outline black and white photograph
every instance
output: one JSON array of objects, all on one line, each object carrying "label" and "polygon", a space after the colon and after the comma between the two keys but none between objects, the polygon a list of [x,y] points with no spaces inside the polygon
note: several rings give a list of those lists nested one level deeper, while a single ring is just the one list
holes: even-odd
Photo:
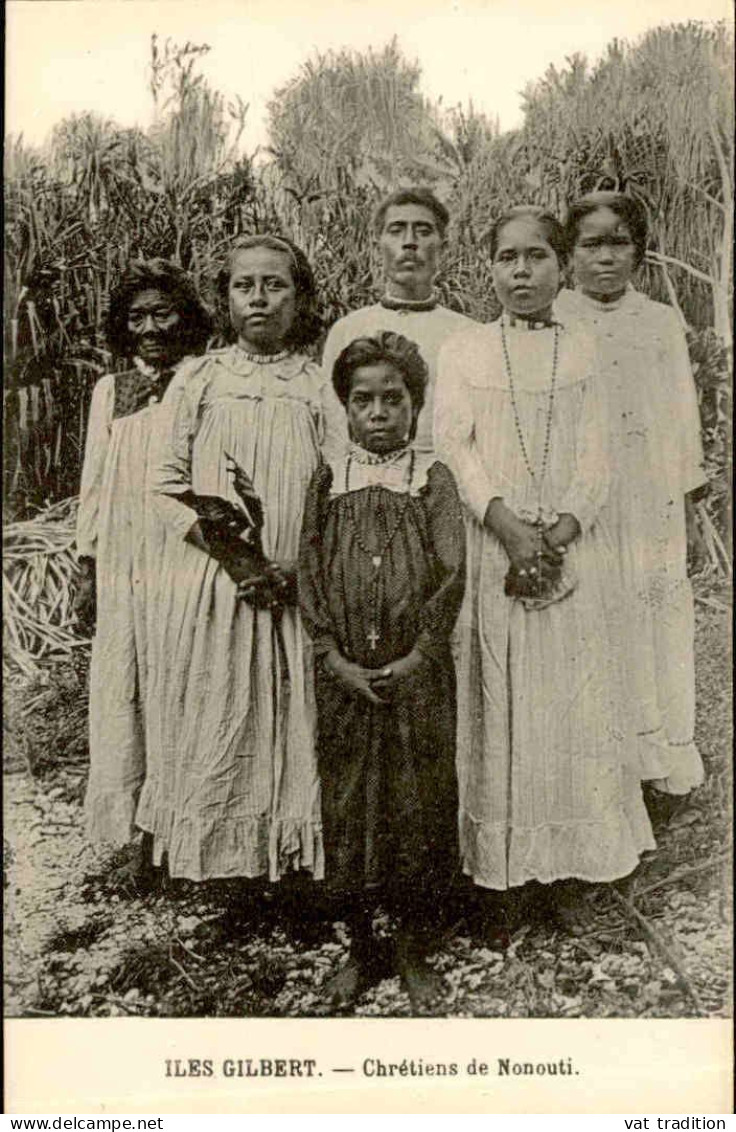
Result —
[{"label": "black and white photograph", "polygon": [[[150,1020],[283,1020],[272,1054],[238,1038],[226,1060],[161,1042],[156,1072],[167,1089],[177,1078],[273,1075],[277,1053],[302,1088],[311,1076],[400,1077],[408,1089],[479,1072],[440,1046],[434,1063],[373,1030],[373,1051],[354,1064],[287,1054],[294,1019],[327,1023],[420,1020],[429,1036],[450,1020],[494,1021],[488,1076],[572,1086],[585,1066],[559,1039],[541,1056],[505,1055],[498,1036],[519,1020],[713,1023],[732,1018],[731,432],[733,357],[734,16],[725,0],[652,0],[608,6],[599,0],[447,0],[269,4],[262,0],[8,0],[6,22],[3,554],[5,1018],[17,1024],[107,1019],[102,1031]],[[726,1078],[709,1082],[699,1111],[732,1111]],[[32,1111],[28,1094],[9,1087],[9,1111]]]}]

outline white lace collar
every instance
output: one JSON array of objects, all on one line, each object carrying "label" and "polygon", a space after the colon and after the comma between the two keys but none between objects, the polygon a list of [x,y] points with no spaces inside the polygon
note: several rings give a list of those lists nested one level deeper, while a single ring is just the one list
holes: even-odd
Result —
[{"label": "white lace collar", "polygon": [[[341,457],[329,462],[333,477],[330,493],[332,498],[371,487],[381,487],[396,493],[404,494],[408,491],[413,496],[426,486],[429,469],[437,461],[433,454],[421,453],[409,446],[390,454],[391,459],[385,459],[381,462],[369,462],[360,459],[359,454],[374,456],[352,444]],[[411,480],[409,484],[409,469],[412,469]]]},{"label": "white lace collar", "polygon": [[310,362],[306,356],[298,353],[282,353],[274,355],[250,355],[237,343],[228,347],[211,352],[211,356],[230,371],[242,376],[250,376],[256,372],[285,381],[289,381],[305,371]]}]

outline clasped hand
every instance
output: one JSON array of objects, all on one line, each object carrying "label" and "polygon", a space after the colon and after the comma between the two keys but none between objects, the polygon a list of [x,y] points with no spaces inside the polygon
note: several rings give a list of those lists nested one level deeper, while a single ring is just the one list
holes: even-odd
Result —
[{"label": "clasped hand", "polygon": [[370,702],[379,705],[385,705],[391,700],[397,689],[419,670],[425,662],[424,656],[417,650],[382,668],[369,668],[346,659],[337,649],[333,649],[326,655],[325,664],[327,670],[351,690]]},{"label": "clasped hand", "polygon": [[567,513],[560,515],[554,524],[541,530],[538,526],[525,521],[506,510],[506,514],[498,516],[494,524],[494,528],[504,547],[514,571],[522,576],[535,576],[541,572],[543,577],[555,577],[559,574],[568,546],[580,533],[580,526],[574,515]]},{"label": "clasped hand", "polygon": [[249,574],[237,581],[237,593],[239,598],[256,608],[273,610],[296,602],[296,572],[293,564],[276,561],[269,561],[262,571]]},{"label": "clasped hand", "polygon": [[501,538],[514,573],[520,576],[551,578],[558,576],[564,555],[560,548],[548,540],[546,536],[549,532],[540,535],[540,528],[519,519],[507,524]]}]

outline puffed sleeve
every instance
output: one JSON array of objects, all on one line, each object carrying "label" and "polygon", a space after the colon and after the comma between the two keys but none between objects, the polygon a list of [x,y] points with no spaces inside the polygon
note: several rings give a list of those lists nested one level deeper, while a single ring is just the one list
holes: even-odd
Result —
[{"label": "puffed sleeve", "polygon": [[434,463],[428,474],[428,484],[422,495],[428,517],[431,542],[434,555],[437,587],[423,607],[419,619],[419,632],[415,647],[426,656],[433,657],[446,652],[448,642],[459,613],[465,589],[465,530],[458,493],[451,471],[438,461]]},{"label": "puffed sleeve", "polygon": [[610,487],[610,467],[608,417],[608,409],[604,381],[592,375],[579,383],[581,401],[577,420],[573,474],[568,488],[557,507],[559,513],[569,513],[575,516],[583,533],[590,529],[607,499]]},{"label": "puffed sleeve", "polygon": [[323,455],[327,461],[337,460],[343,454],[348,443],[347,419],[345,410],[334,390],[332,382],[332,371],[337,358],[347,343],[343,326],[343,320],[339,320],[329,331],[324,347],[321,364],[325,382],[323,397],[323,405],[325,425],[323,447]]},{"label": "puffed sleeve", "polygon": [[476,334],[470,337],[460,334],[449,339],[439,353],[436,379],[434,413],[434,439],[436,451],[453,472],[461,499],[482,524],[489,503],[493,498],[502,497],[503,491],[493,483],[480,458],[476,443],[476,424],[468,377],[473,368],[483,364],[478,348]]},{"label": "puffed sleeve", "polygon": [[322,450],[325,460],[338,460],[343,455],[348,444],[347,417],[345,408],[337,397],[330,379],[325,370],[325,379],[322,389],[322,409],[323,419]]},{"label": "puffed sleeve", "polygon": [[332,482],[332,470],[325,464],[321,464],[313,475],[307,492],[301,531],[298,567],[298,584],[299,600],[304,627],[313,642],[315,656],[322,656],[336,646],[324,582],[323,559],[323,536],[326,524],[330,489]]},{"label": "puffed sleeve", "polygon": [[110,374],[100,379],[96,384],[92,395],[86,439],[76,526],[76,540],[77,552],[80,557],[95,557],[96,553],[99,509],[104,469],[110,442],[114,403],[114,375]]},{"label": "puffed sleeve", "polygon": [[149,485],[153,494],[157,511],[168,528],[184,539],[198,518],[197,513],[177,498],[192,490],[191,477],[192,445],[199,426],[199,410],[205,382],[203,372],[207,360],[199,358],[183,364],[172,379],[159,409],[152,439],[153,449]]},{"label": "puffed sleeve", "polygon": [[667,336],[672,399],[671,409],[672,415],[671,420],[679,424],[680,440],[678,449],[681,489],[684,495],[708,482],[705,471],[702,441],[702,429],[696,389],[685,335],[674,311],[667,310]]}]

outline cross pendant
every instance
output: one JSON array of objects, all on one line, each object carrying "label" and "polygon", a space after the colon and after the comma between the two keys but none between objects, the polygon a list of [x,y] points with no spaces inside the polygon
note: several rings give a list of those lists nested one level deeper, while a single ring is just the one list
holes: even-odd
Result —
[{"label": "cross pendant", "polygon": [[367,635],[367,638],[370,643],[371,651],[375,651],[377,646],[377,642],[380,640],[380,636],[375,627],[372,627]]}]

